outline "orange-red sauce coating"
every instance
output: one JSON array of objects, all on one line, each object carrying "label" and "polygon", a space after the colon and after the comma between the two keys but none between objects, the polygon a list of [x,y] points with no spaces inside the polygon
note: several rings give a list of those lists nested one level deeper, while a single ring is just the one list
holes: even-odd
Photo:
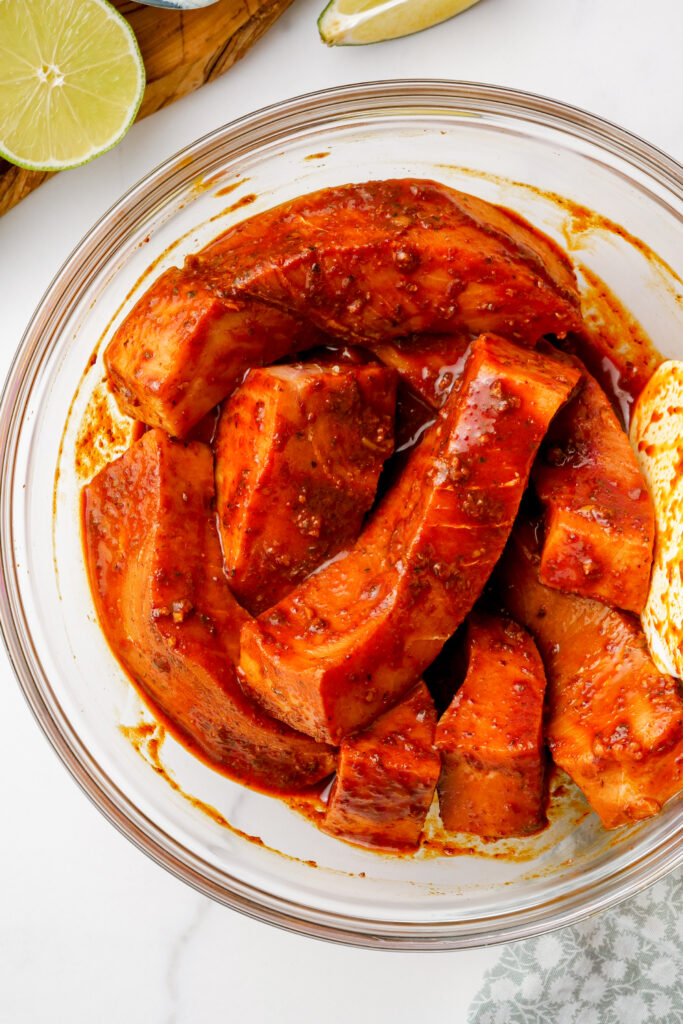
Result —
[{"label": "orange-red sauce coating", "polygon": [[[593,292],[595,307],[599,307],[599,314],[592,319],[587,330],[575,332],[566,344],[581,354],[627,419],[631,403],[645,384],[652,371],[661,359],[642,330],[625,308],[596,276],[581,268],[583,275]],[[101,395],[95,395],[81,429],[76,445],[77,472],[82,477],[89,477],[106,458],[107,448],[121,446],[123,435],[117,434],[116,417],[112,417]],[[403,368],[407,386],[422,394],[433,408],[441,404],[440,394],[446,394],[463,369],[460,362],[454,375],[446,365],[441,369],[435,364],[425,359],[425,385],[431,392],[422,389],[418,381],[419,367],[414,361],[415,371],[407,363]],[[428,409],[419,412],[413,421],[413,409],[416,399],[409,394],[402,405],[408,414],[398,424],[400,447],[409,447],[420,437],[428,422]],[[426,844],[431,851],[452,854],[479,852],[474,847],[458,846],[447,836],[433,837]],[[289,801],[302,812],[321,819],[321,803],[314,797],[319,788],[310,790],[310,794]],[[179,735],[173,724],[145,693],[146,701],[154,711],[195,754],[209,763],[202,751],[185,735]],[[206,419],[191,435],[209,443],[215,432],[216,415],[207,415]],[[590,212],[575,205],[573,216],[576,224],[587,225]],[[529,229],[525,222],[509,211],[503,211],[509,223],[517,220],[522,228]],[[219,824],[231,827],[219,813],[202,806]],[[229,209],[237,209],[254,201],[256,196],[250,194]],[[394,366],[401,356],[394,357],[387,342],[387,362]],[[243,182],[238,181],[216,194],[227,194]],[[616,226],[604,222],[630,241],[637,242]],[[642,242],[635,247],[646,255],[654,256]],[[132,439],[146,428],[136,425],[131,432]],[[327,153],[311,154],[310,159],[323,158]],[[557,798],[564,796],[559,785],[554,793]],[[259,844],[259,838],[246,836]],[[434,349],[430,342],[425,351]]]}]

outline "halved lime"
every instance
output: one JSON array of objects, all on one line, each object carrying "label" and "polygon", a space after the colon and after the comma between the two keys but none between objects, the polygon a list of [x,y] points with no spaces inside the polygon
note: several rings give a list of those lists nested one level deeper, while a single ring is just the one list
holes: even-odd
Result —
[{"label": "halved lime", "polygon": [[458,14],[470,7],[479,0],[332,0],[319,16],[318,25],[322,40],[329,45],[354,45],[378,42],[411,34],[433,26]]},{"label": "halved lime", "polygon": [[145,84],[144,65],[130,24],[105,0],[0,0],[0,155],[15,164],[32,169],[52,171],[83,164],[116,145],[133,122],[143,96]]}]

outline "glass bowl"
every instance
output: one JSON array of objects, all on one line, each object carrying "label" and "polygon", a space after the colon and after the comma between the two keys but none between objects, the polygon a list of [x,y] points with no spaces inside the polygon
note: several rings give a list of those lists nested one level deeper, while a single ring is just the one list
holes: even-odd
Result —
[{"label": "glass bowl", "polygon": [[[167,735],[164,741],[110,652],[97,625],[84,569],[79,531],[79,490],[84,478],[128,442],[127,427],[114,414],[102,380],[102,342],[152,278],[237,220],[307,191],[332,184],[393,176],[431,177],[511,207],[559,240],[576,260],[608,283],[667,356],[683,356],[683,290],[675,273],[683,224],[682,168],[650,145],[588,114],[546,99],[482,85],[434,81],[400,81],[356,85],[294,98],[221,128],[165,163],[127,193],[90,231],[51,284],[26,331],[6,384],[0,415],[0,537],[3,575],[0,602],[3,634],[21,686],[42,729],[77,782],[111,822],[157,862],[216,900],[263,920],[305,934],[363,946],[416,949],[463,948],[518,938],[568,924],[628,897],[683,861],[683,800],[672,800],[657,819],[607,834],[575,791],[554,804],[552,827],[538,837],[514,844],[452,844],[451,856],[439,856],[438,846],[411,859],[374,854],[326,837],[283,802],[249,791],[204,766]],[[78,438],[90,430],[100,438],[84,461]]]}]

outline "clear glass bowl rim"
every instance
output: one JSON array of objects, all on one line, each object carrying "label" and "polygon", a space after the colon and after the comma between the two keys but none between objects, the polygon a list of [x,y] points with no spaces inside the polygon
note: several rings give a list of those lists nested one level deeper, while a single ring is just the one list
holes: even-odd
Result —
[{"label": "clear glass bowl rim", "polygon": [[527,937],[580,921],[633,895],[683,863],[683,846],[679,834],[589,889],[575,888],[570,894],[521,911],[477,921],[473,928],[464,928],[462,923],[430,925],[375,922],[319,911],[248,886],[198,858],[142,814],[112,782],[83,745],[65,717],[55,713],[46,698],[50,682],[33,671],[37,658],[23,608],[14,564],[12,522],[14,465],[25,406],[32,386],[73,297],[131,224],[201,175],[218,153],[225,155],[283,136],[295,128],[322,126],[342,115],[345,119],[392,113],[444,114],[465,111],[522,118],[597,145],[642,171],[683,202],[683,165],[632,133],[581,109],[539,95],[479,83],[422,79],[402,79],[359,83],[307,93],[261,109],[217,129],[178,152],[133,186],[104,214],[72,252],[47,289],[25,331],[9,371],[0,400],[0,630],[22,692],[43,733],[78,785],[111,823],[151,859],[205,895],[254,918],[300,934],[367,948],[429,950],[468,948]]}]

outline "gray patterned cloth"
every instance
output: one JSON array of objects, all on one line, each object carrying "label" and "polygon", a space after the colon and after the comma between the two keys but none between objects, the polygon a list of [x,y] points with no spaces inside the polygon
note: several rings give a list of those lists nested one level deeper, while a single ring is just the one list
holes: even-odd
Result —
[{"label": "gray patterned cloth", "polygon": [[683,1024],[683,871],[678,870],[625,903],[581,924],[505,947],[497,964],[488,971],[482,988],[470,1007],[468,1024],[651,1024]]}]

